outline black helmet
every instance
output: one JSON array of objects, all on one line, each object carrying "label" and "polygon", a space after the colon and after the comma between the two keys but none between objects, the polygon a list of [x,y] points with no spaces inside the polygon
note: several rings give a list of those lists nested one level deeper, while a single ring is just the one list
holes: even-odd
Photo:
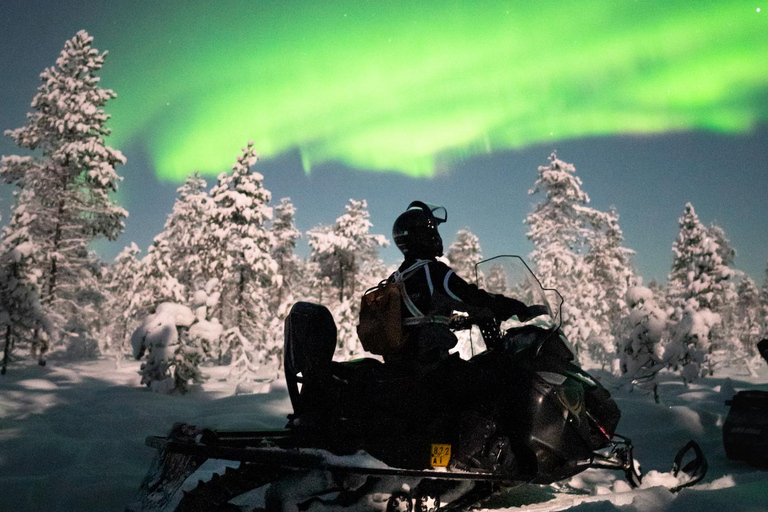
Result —
[{"label": "black helmet", "polygon": [[447,220],[447,212],[444,207],[436,206],[419,201],[414,201],[408,207],[395,221],[393,226],[392,235],[396,245],[406,257],[428,259],[443,255],[443,242],[436,227]]}]

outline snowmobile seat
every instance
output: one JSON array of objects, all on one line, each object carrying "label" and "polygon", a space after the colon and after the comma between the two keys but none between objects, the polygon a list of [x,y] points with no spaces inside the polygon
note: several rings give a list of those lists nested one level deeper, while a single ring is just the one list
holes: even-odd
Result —
[{"label": "snowmobile seat", "polygon": [[768,338],[760,341],[757,345],[758,350],[761,355],[766,362],[768,363]]}]

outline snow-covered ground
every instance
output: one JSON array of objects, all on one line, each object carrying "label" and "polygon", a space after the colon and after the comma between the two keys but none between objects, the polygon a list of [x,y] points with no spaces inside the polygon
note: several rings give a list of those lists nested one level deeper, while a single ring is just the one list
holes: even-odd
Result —
[{"label": "snow-covered ground", "polygon": [[[227,368],[205,368],[212,377],[202,386],[185,395],[158,395],[139,385],[138,362],[107,360],[75,363],[53,360],[44,368],[25,361],[11,366],[8,374],[0,378],[0,511],[120,511],[130,502],[155,453],[144,445],[145,436],[165,434],[175,421],[219,428],[283,427],[290,405],[284,383],[263,384],[262,393],[235,396],[233,386],[224,380]],[[768,389],[768,369],[763,368],[757,377],[718,374],[688,387],[669,379],[660,386],[661,404],[655,404],[647,393],[613,388],[615,380],[596,372],[613,393],[623,413],[619,431],[633,440],[637,457],[648,475],[642,489],[630,490],[617,473],[591,470],[556,486],[526,486],[502,492],[484,505],[488,510],[543,511],[570,509],[577,512],[736,511],[768,511],[768,472],[726,459],[722,446],[721,427],[728,410],[724,403],[731,382],[735,389]],[[710,470],[703,483],[674,495],[658,484],[668,480],[673,455],[689,438],[699,441],[708,459]]]}]

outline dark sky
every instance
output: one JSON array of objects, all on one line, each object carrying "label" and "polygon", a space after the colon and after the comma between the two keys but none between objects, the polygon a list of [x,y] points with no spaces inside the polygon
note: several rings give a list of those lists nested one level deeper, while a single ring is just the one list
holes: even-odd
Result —
[{"label": "dark sky", "polygon": [[[685,202],[692,202],[704,223],[720,223],[738,251],[736,266],[762,282],[768,250],[768,118],[767,13],[753,2],[622,2],[609,8],[602,2],[473,2],[280,2],[97,2],[5,0],[0,6],[0,130],[22,126],[42,70],[53,64],[65,41],[82,28],[94,36],[94,47],[109,51],[102,81],[119,95],[108,105],[113,133],[108,142],[127,156],[119,200],[130,212],[125,234],[115,243],[96,245],[108,259],[133,240],[146,249],[170,212],[177,188],[187,173],[200,168],[210,184],[235,161],[240,148],[251,138],[262,157],[257,166],[275,200],[289,195],[297,207],[297,225],[302,230],[335,221],[350,198],[368,200],[375,232],[389,235],[392,220],[413,198],[446,205],[450,222],[441,229],[448,244],[459,228],[468,227],[479,236],[485,255],[531,252],[523,220],[537,198],[526,194],[552,151],[575,165],[595,208],[617,207],[627,246],[636,251],[636,265],[645,278],[665,278],[672,260],[671,246]],[[0,212],[7,221],[11,189],[0,185]],[[20,152],[6,136],[0,143],[1,155]],[[391,263],[399,257],[396,248],[381,253]]]}]

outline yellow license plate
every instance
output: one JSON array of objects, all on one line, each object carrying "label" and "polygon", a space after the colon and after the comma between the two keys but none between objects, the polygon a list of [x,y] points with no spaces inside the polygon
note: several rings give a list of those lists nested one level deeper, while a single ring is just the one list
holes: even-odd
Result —
[{"label": "yellow license plate", "polygon": [[444,468],[448,465],[451,455],[451,444],[431,444],[431,467],[435,468],[440,467]]}]

